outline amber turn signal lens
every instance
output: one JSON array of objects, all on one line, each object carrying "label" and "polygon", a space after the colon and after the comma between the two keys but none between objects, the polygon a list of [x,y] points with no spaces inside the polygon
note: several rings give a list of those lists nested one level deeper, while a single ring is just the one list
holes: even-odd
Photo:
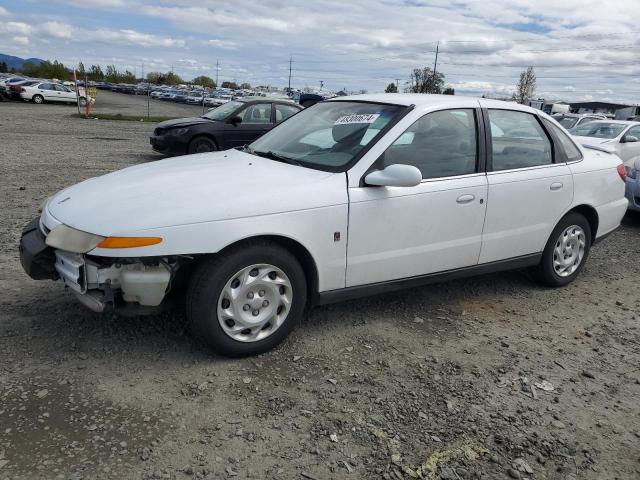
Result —
[{"label": "amber turn signal lens", "polygon": [[99,248],[108,248],[113,249],[142,247],[149,246],[161,243],[162,238],[156,237],[107,237],[96,246]]}]

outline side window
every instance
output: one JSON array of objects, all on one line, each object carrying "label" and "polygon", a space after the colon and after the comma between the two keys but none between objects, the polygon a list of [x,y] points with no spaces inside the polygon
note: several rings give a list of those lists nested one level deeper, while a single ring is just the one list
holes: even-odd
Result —
[{"label": "side window", "polygon": [[476,122],[475,114],[473,109],[460,109],[439,111],[427,114],[419,119],[404,132],[384,153],[384,166],[395,164],[406,164],[416,166],[422,173],[423,179],[437,178],[469,174],[476,172],[477,157],[477,145]]},{"label": "side window", "polygon": [[53,86],[52,85],[47,83],[42,83],[44,84],[40,84],[38,88],[42,90],[53,90]]},{"label": "side window", "polygon": [[242,124],[267,124],[271,122],[271,103],[258,103],[250,106],[243,110],[239,115],[242,119]]},{"label": "side window", "polygon": [[551,129],[560,142],[568,161],[574,161],[582,159],[582,155],[580,151],[576,146],[573,141],[569,138],[567,134],[559,128],[552,122],[544,120],[547,130]]},{"label": "side window", "polygon": [[293,115],[299,111],[297,108],[289,105],[279,104],[275,104],[276,123],[280,123]]},{"label": "side window", "polygon": [[57,91],[63,92],[67,92],[70,90],[67,90],[64,86],[55,84],[54,86]]},{"label": "side window", "polygon": [[552,163],[552,148],[550,140],[534,115],[528,113],[509,110],[489,110],[489,114],[493,156],[493,162],[492,166],[494,171],[515,169],[550,164]]},{"label": "side window", "polygon": [[637,138],[640,139],[640,126],[636,126],[629,129],[625,136],[632,136]]}]

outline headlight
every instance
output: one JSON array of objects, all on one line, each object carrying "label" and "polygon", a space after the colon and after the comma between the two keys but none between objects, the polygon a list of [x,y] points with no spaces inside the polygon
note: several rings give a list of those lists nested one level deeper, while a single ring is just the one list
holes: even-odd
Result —
[{"label": "headlight", "polygon": [[169,132],[172,134],[178,136],[184,135],[187,133],[188,129],[189,128],[176,128],[178,129],[173,129]]},{"label": "headlight", "polygon": [[105,239],[104,237],[92,234],[75,229],[65,225],[58,225],[49,233],[46,239],[46,244],[54,248],[76,253],[86,253],[93,249]]}]

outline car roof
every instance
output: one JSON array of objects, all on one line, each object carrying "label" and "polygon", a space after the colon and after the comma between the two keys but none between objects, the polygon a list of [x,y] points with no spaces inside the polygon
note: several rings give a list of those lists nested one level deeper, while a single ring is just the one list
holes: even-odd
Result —
[{"label": "car roof", "polygon": [[470,100],[477,101],[482,101],[483,106],[491,108],[506,108],[516,110],[532,112],[540,112],[531,107],[512,102],[482,98],[453,95],[423,94],[417,93],[382,93],[380,94],[368,94],[334,97],[324,101],[328,102],[343,101],[356,101],[392,104],[394,105],[423,107],[438,106],[445,104],[452,107],[468,107]]}]

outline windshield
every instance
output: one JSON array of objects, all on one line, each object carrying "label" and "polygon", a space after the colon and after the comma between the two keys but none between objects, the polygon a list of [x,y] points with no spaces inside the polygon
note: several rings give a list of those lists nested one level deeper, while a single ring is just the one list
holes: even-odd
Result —
[{"label": "windshield", "polygon": [[348,101],[332,101],[319,103],[295,115],[254,142],[249,146],[252,151],[265,153],[269,152],[277,156],[294,160],[304,166],[329,170],[338,170],[351,162],[376,136],[392,119],[407,108],[400,106]]},{"label": "windshield", "polygon": [[578,120],[578,117],[554,117],[565,129],[569,129],[575,126]]},{"label": "windshield", "polygon": [[612,139],[620,135],[627,125],[621,124],[602,122],[589,122],[589,123],[580,125],[577,127],[571,130],[572,135],[577,136],[591,137],[595,138]]},{"label": "windshield", "polygon": [[219,121],[223,121],[225,120],[240,107],[244,104],[240,102],[231,101],[224,104],[206,113],[203,117],[213,120]]}]

